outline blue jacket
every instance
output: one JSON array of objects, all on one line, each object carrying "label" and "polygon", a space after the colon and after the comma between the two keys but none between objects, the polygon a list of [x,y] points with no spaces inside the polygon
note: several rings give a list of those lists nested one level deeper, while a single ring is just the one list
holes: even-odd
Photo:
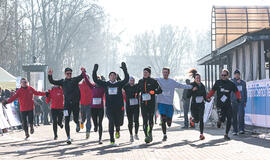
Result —
[{"label": "blue jacket", "polygon": [[[242,80],[241,79],[239,84],[235,78],[233,79],[232,80],[232,81],[237,87],[241,94],[241,104],[243,104],[247,102],[247,93],[246,82]],[[232,103],[237,103],[237,99],[235,95],[236,94],[231,94],[231,99]]]}]

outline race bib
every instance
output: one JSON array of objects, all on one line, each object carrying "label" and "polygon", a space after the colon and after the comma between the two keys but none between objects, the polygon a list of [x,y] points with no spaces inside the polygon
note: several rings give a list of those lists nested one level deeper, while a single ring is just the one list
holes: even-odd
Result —
[{"label": "race bib", "polygon": [[134,98],[132,98],[128,101],[130,102],[130,106],[138,105],[138,99]]},{"label": "race bib", "polygon": [[163,90],[162,95],[167,96],[171,96],[170,91],[164,91]]},{"label": "race bib", "polygon": [[102,100],[101,98],[93,98],[93,105],[97,105],[101,104]]},{"label": "race bib", "polygon": [[221,98],[221,100],[223,103],[227,100],[227,96],[223,95]]},{"label": "race bib", "polygon": [[143,101],[147,101],[151,100],[151,95],[147,93],[148,94],[142,94],[142,99]]},{"label": "race bib", "polygon": [[202,103],[204,99],[203,96],[197,96],[195,100],[196,100],[196,103]]},{"label": "race bib", "polygon": [[64,114],[65,118],[67,116],[69,116],[68,110],[64,110]]},{"label": "race bib", "polygon": [[239,89],[237,90],[241,92],[242,90],[242,86],[240,85],[236,87]]},{"label": "race bib", "polygon": [[117,95],[117,92],[118,88],[116,87],[111,87],[113,88],[108,88],[108,91],[109,95]]}]

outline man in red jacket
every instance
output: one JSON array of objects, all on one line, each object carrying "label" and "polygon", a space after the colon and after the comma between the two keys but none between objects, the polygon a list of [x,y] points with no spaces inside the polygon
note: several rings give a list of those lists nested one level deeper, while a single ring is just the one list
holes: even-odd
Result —
[{"label": "man in red jacket", "polygon": [[28,118],[28,122],[30,125],[30,133],[33,134],[34,132],[33,124],[33,120],[34,112],[33,114],[34,106],[33,95],[38,96],[45,96],[49,94],[50,93],[45,92],[41,92],[37,91],[28,85],[28,80],[27,82],[26,78],[22,78],[20,82],[21,84],[21,88],[16,91],[15,95],[14,95],[7,100],[3,100],[2,103],[5,107],[5,105],[12,102],[18,98],[19,99],[20,109],[22,120],[24,131],[25,131],[26,139],[30,136],[28,131],[28,127],[27,120]]},{"label": "man in red jacket", "polygon": [[[92,102],[92,98],[91,89],[86,83],[84,79],[83,82],[80,84],[79,85],[81,94],[81,98],[80,102],[81,106],[81,121],[80,128],[83,129],[84,127],[84,123],[87,118],[86,127],[86,139],[88,139],[90,135],[91,125],[91,109],[90,105]],[[87,76],[88,78],[90,77],[88,76]]]},{"label": "man in red jacket", "polygon": [[51,111],[53,122],[54,140],[57,140],[58,137],[57,132],[57,125],[59,125],[61,129],[63,128],[62,119],[63,121],[63,116],[64,102],[64,98],[63,91],[61,87],[57,85],[54,85],[52,89],[48,91],[50,96],[46,97],[46,103],[50,103],[51,101]]}]

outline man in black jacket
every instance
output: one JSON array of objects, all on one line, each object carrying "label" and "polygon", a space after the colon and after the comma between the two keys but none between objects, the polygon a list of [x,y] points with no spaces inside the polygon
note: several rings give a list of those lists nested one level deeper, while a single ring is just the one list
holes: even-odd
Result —
[{"label": "man in black jacket", "polygon": [[143,120],[143,127],[145,135],[145,142],[148,143],[152,142],[153,138],[152,137],[153,119],[153,118],[155,111],[155,104],[156,100],[155,99],[155,95],[158,94],[162,93],[161,87],[160,86],[156,80],[150,77],[151,73],[151,69],[149,68],[145,68],[144,71],[143,75],[143,79],[139,80],[138,85],[138,94],[141,93],[141,109]]},{"label": "man in black jacket", "polygon": [[105,89],[106,105],[106,113],[109,120],[109,127],[110,139],[111,145],[115,145],[114,132],[114,127],[116,128],[116,132],[115,137],[118,138],[120,137],[120,125],[122,109],[124,106],[122,90],[123,87],[128,83],[129,79],[129,75],[127,71],[126,65],[123,61],[120,68],[124,71],[124,73],[125,77],[123,81],[116,81],[117,75],[115,72],[111,72],[109,75],[110,80],[106,82],[98,79],[97,76],[98,64],[95,64],[92,77],[95,83],[104,88]]},{"label": "man in black jacket", "polygon": [[[76,122],[77,128],[76,126],[76,130],[78,133],[80,129],[79,122],[79,109],[80,111],[79,105],[81,94],[80,96],[80,91],[78,83],[83,79],[83,75],[82,74],[76,77],[72,77],[72,69],[70,68],[66,68],[65,71],[65,79],[57,80],[53,80],[52,73],[53,75],[53,72],[51,68],[48,72],[48,78],[50,83],[55,85],[62,86],[64,95],[64,108],[65,124],[65,128],[67,136],[67,144],[71,144],[70,131],[70,127],[69,123],[70,121],[70,117],[71,113],[73,113],[73,117],[75,124]],[[85,68],[81,68],[81,72],[85,72]]]}]

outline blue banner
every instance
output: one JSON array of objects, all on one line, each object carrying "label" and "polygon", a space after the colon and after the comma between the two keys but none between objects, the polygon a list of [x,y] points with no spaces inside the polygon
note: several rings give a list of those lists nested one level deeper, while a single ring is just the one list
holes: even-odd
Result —
[{"label": "blue banner", "polygon": [[257,81],[253,81],[247,82],[247,90],[248,94],[247,105],[245,111],[246,112],[245,117],[245,123],[251,125],[257,126],[270,128],[270,80],[261,80]]}]

